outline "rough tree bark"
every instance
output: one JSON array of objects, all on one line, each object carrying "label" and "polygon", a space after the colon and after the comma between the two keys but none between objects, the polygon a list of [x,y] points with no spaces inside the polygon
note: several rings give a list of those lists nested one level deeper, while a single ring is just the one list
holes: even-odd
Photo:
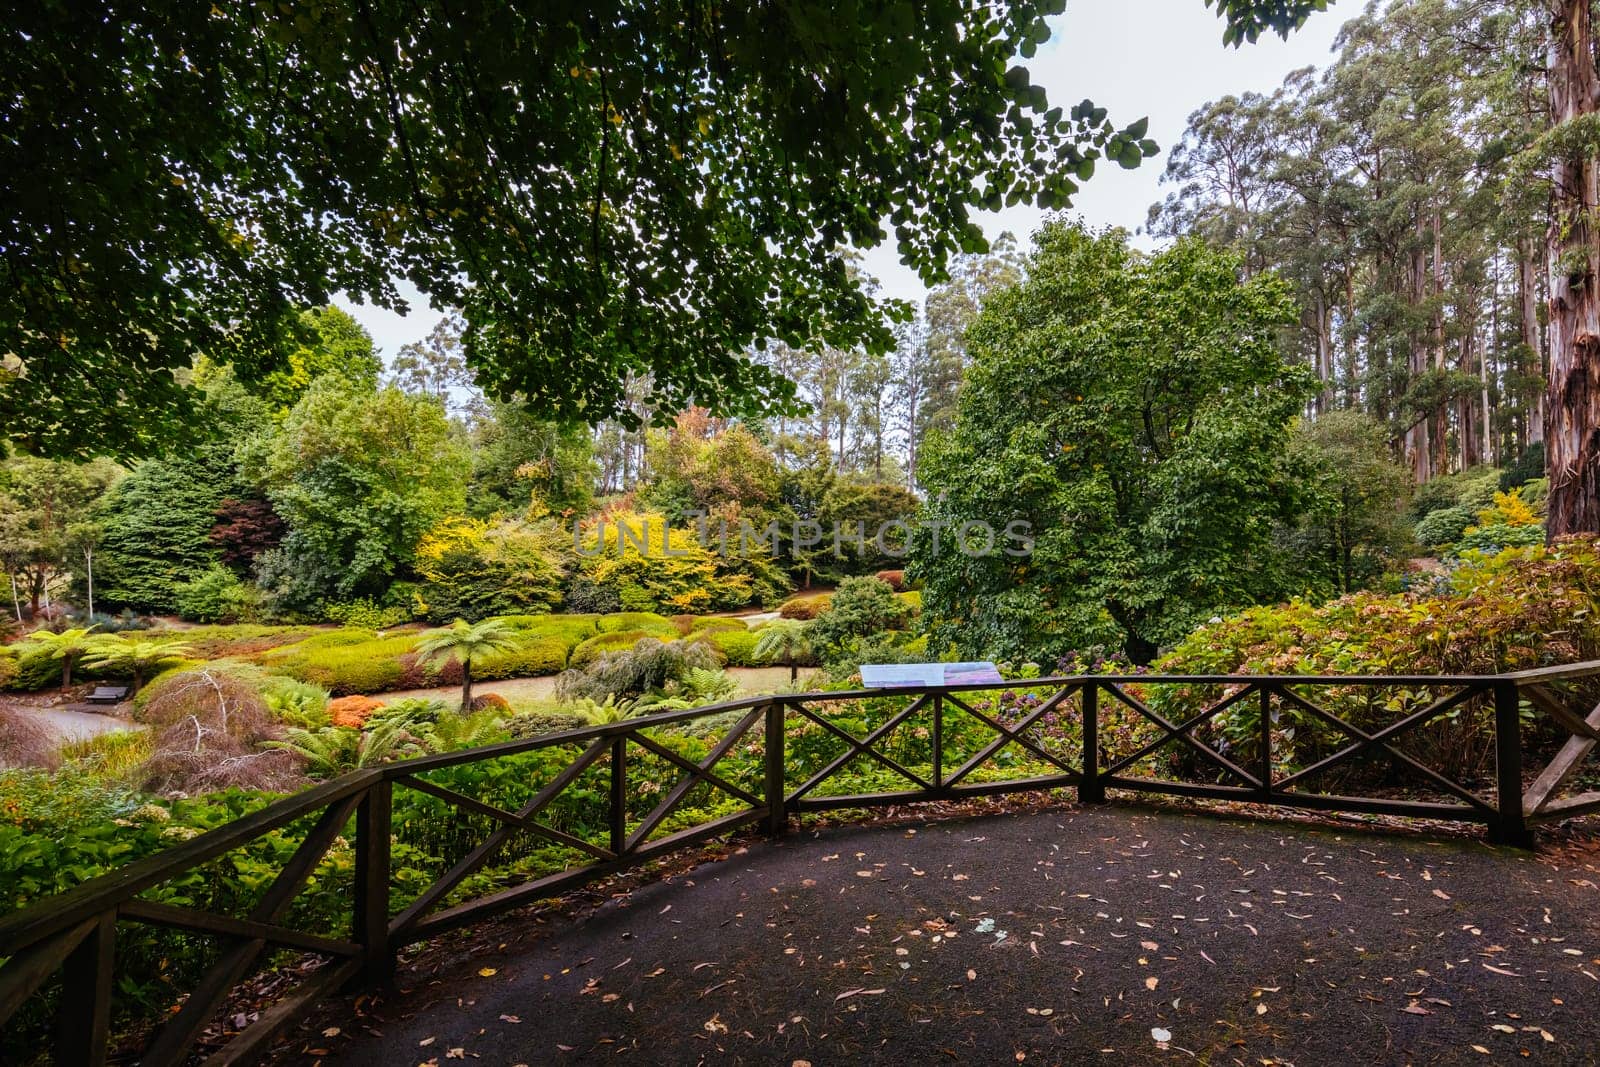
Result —
[{"label": "rough tree bark", "polygon": [[[1519,238],[1517,247],[1519,327],[1519,335],[1522,343],[1531,354],[1533,365],[1541,376],[1545,373],[1542,340],[1537,308],[1539,289],[1537,277],[1537,240],[1530,238]],[[1544,441],[1545,398],[1542,392],[1537,396],[1534,410],[1527,418],[1524,446]]]},{"label": "rough tree bark", "polygon": [[[1550,479],[1548,534],[1552,540],[1565,534],[1600,532],[1600,253],[1594,221],[1598,204],[1596,159],[1584,136],[1566,141],[1577,146],[1551,160],[1552,208],[1546,244],[1549,291],[1549,373],[1547,386],[1545,435]],[[1558,127],[1581,123],[1600,110],[1600,82],[1594,58],[1590,0],[1546,0],[1551,21],[1548,45],[1549,97],[1552,122]]]}]

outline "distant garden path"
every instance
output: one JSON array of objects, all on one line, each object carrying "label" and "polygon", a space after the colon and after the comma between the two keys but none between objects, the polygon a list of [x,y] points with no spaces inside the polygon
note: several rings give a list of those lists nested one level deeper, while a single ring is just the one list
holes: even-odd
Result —
[{"label": "distant garden path", "polygon": [[1600,1037],[1600,848],[1591,843],[1535,856],[1464,842],[1212,817],[1116,806],[798,833],[615,897],[575,923],[576,908],[505,921],[431,950],[400,975],[409,990],[355,1019],[323,1016],[292,1048],[340,1064],[585,1062],[807,1064],[868,1063],[1390,1063],[1591,1062]]},{"label": "distant garden path", "polygon": [[[557,676],[545,676],[478,682],[474,683],[474,692],[479,695],[494,693],[511,700],[527,699],[540,700],[553,698]],[[739,683],[741,695],[775,691],[788,685],[790,672],[788,667],[763,667],[759,668],[727,668],[726,673]],[[372,694],[375,698],[387,703],[410,698],[433,698],[459,701],[460,686],[447,686]],[[810,673],[809,669],[801,669],[802,680]]]},{"label": "distant garden path", "polygon": [[51,707],[25,709],[60,742],[83,740],[104,734],[142,728],[138,724],[111,714],[80,711]]}]

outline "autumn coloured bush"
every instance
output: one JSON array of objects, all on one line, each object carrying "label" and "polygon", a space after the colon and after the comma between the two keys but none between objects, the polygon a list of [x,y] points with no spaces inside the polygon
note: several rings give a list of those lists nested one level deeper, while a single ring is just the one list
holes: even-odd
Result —
[{"label": "autumn coloured bush", "polygon": [[259,692],[247,682],[220,670],[198,669],[178,674],[144,706],[142,716],[154,732],[153,752],[137,774],[141,785],[151,792],[188,795],[237,788],[288,790],[301,782],[297,761],[291,755],[262,747],[265,742],[280,738],[282,731]]},{"label": "autumn coloured bush", "polygon": [[473,712],[493,711],[510,714],[513,710],[509,701],[498,693],[484,693],[474,697],[471,708]]},{"label": "autumn coloured bush", "polygon": [[887,584],[897,593],[905,591],[906,587],[906,578],[904,569],[879,570],[874,577]]},{"label": "autumn coloured bush", "polygon": [[327,704],[327,711],[331,724],[336,727],[353,728],[361,728],[371,716],[385,705],[380,701],[364,695],[351,695],[335,698]]}]

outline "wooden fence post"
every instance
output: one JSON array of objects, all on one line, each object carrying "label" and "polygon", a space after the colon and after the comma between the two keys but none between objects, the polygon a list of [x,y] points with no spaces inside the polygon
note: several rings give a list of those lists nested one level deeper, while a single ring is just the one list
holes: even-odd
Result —
[{"label": "wooden fence post", "polygon": [[1261,749],[1260,776],[1262,794],[1264,799],[1270,798],[1271,792],[1273,759],[1272,718],[1272,689],[1264,685],[1260,691],[1260,708],[1259,741]]},{"label": "wooden fence post", "polygon": [[1078,789],[1079,803],[1103,803],[1105,799],[1104,785],[1099,776],[1098,761],[1098,684],[1092,681],[1084,684],[1081,691],[1082,754],[1081,769],[1081,778]]},{"label": "wooden fence post", "polygon": [[54,1050],[57,1063],[100,1067],[106,1063],[114,967],[114,952],[116,913],[112,911],[100,914],[93,928],[65,959],[62,969],[62,986],[57,1017],[57,1032]]},{"label": "wooden fence post", "polygon": [[612,740],[610,758],[610,849],[619,860],[626,849],[627,833],[626,743],[626,735],[618,735]]},{"label": "wooden fence post", "polygon": [[943,736],[943,694],[936,692],[933,697],[931,739],[932,745],[932,785],[936,791],[943,788],[943,754],[942,750]]},{"label": "wooden fence post", "polygon": [[1532,836],[1526,825],[1523,808],[1522,758],[1520,724],[1520,694],[1516,682],[1495,682],[1493,689],[1496,755],[1497,818],[1490,828],[1490,839],[1496,843],[1531,849],[1533,843]]},{"label": "wooden fence post", "polygon": [[392,782],[381,780],[368,789],[357,808],[354,918],[352,938],[363,946],[363,967],[357,981],[367,986],[387,984],[393,976],[394,956],[389,937],[391,862]]},{"label": "wooden fence post", "polygon": [[766,829],[769,834],[775,836],[785,833],[787,829],[784,728],[786,707],[780,699],[774,699],[768,702],[765,712],[764,735],[765,774],[764,797],[767,808]]}]

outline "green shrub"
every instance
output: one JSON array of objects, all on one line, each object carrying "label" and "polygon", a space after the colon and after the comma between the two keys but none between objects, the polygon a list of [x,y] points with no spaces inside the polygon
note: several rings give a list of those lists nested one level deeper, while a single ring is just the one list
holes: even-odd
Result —
[{"label": "green shrub", "polygon": [[500,617],[503,622],[520,633],[535,637],[559,637],[574,645],[598,633],[597,616],[589,614],[546,614],[542,615],[510,615]]},{"label": "green shrub", "polygon": [[16,677],[18,669],[17,656],[9,647],[0,646],[0,691],[9,688]]},{"label": "green shrub", "polygon": [[1515,461],[1508,465],[1500,475],[1498,486],[1503,491],[1522,486],[1531,481],[1543,478],[1546,472],[1546,458],[1544,441],[1529,444],[1522,452]]},{"label": "green shrub", "polygon": [[906,606],[912,618],[921,614],[923,603],[922,592],[917,589],[896,593],[898,599]]},{"label": "green shrub", "polygon": [[1459,541],[1466,529],[1476,521],[1476,509],[1465,505],[1455,505],[1430,511],[1416,524],[1415,533],[1416,540],[1425,547],[1436,548],[1452,544]]},{"label": "green shrub", "polygon": [[[53,657],[47,649],[25,648],[16,657],[13,678],[7,687],[15,691],[32,692],[58,686],[62,676],[62,661]],[[82,682],[93,676],[93,671],[80,662],[75,665],[73,675],[75,682]]]},{"label": "green shrub", "polygon": [[577,645],[570,654],[569,663],[570,668],[581,669],[587,667],[597,661],[604,653],[617,651],[631,648],[640,639],[659,635],[640,630],[624,630],[603,632]]},{"label": "green shrub", "polygon": [[909,640],[899,646],[900,653],[908,658],[906,662],[929,662],[928,655],[929,639],[928,635],[922,634]]},{"label": "green shrub", "polygon": [[417,638],[411,633],[379,638],[370,631],[340,629],[265,654],[263,661],[275,672],[321,686],[335,695],[371,694],[400,688],[405,674],[401,657],[411,651]]},{"label": "green shrub", "polygon": [[718,617],[689,617],[692,619],[687,628],[681,631],[686,635],[695,635],[723,631],[735,632],[750,630],[749,626],[741,619]]},{"label": "green shrub", "polygon": [[474,678],[480,680],[496,680],[558,674],[567,667],[569,651],[574,647],[561,637],[539,637],[529,639],[526,644],[513,651],[489,655],[473,661]]},{"label": "green shrub", "polygon": [[368,597],[344,603],[329,603],[324,606],[324,613],[328,621],[344,626],[377,631],[391,628],[412,621],[413,613],[408,607],[395,605],[383,606]]},{"label": "green shrub", "polygon": [[1454,552],[1459,555],[1470,551],[1493,555],[1506,548],[1518,548],[1542,545],[1547,537],[1543,525],[1525,525],[1494,524],[1472,527],[1459,538],[1454,547]]},{"label": "green shrub", "polygon": [[706,644],[715,649],[725,666],[734,667],[754,667],[763,665],[755,661],[754,650],[759,637],[757,632],[741,624],[738,630],[720,628],[693,634],[692,639]]},{"label": "green shrub", "polygon": [[257,588],[239,578],[231,569],[220,563],[214,563],[190,580],[176,587],[174,594],[179,614],[186,619],[207,623],[251,622],[258,619],[262,611],[262,596]]},{"label": "green shrub", "polygon": [[579,729],[589,725],[584,716],[573,712],[552,709],[521,712],[507,721],[506,726],[512,738],[530,738]]},{"label": "green shrub", "polygon": [[1429,514],[1440,509],[1461,506],[1475,510],[1491,505],[1495,491],[1500,489],[1501,472],[1497,468],[1477,467],[1430,480],[1418,488],[1411,498],[1410,511],[1412,519],[1419,522]]},{"label": "green shrub", "polygon": [[875,639],[888,631],[900,629],[910,615],[909,606],[897,596],[887,584],[874,577],[846,578],[834,593],[828,610],[811,622],[808,632],[812,645],[825,663],[850,657],[853,643]]},{"label": "green shrub", "polygon": [[644,611],[626,611],[599,616],[596,620],[597,629],[602,633],[621,631],[636,631],[654,636],[671,638],[679,635],[678,629],[670,619],[654,612]]},{"label": "green shrub", "polygon": [[183,630],[151,630],[148,635],[154,639],[181,642],[193,649],[198,659],[213,659],[228,657],[254,657],[275,648],[307,639],[324,632],[316,628],[304,626],[277,626],[243,623],[221,625],[205,625]]}]

